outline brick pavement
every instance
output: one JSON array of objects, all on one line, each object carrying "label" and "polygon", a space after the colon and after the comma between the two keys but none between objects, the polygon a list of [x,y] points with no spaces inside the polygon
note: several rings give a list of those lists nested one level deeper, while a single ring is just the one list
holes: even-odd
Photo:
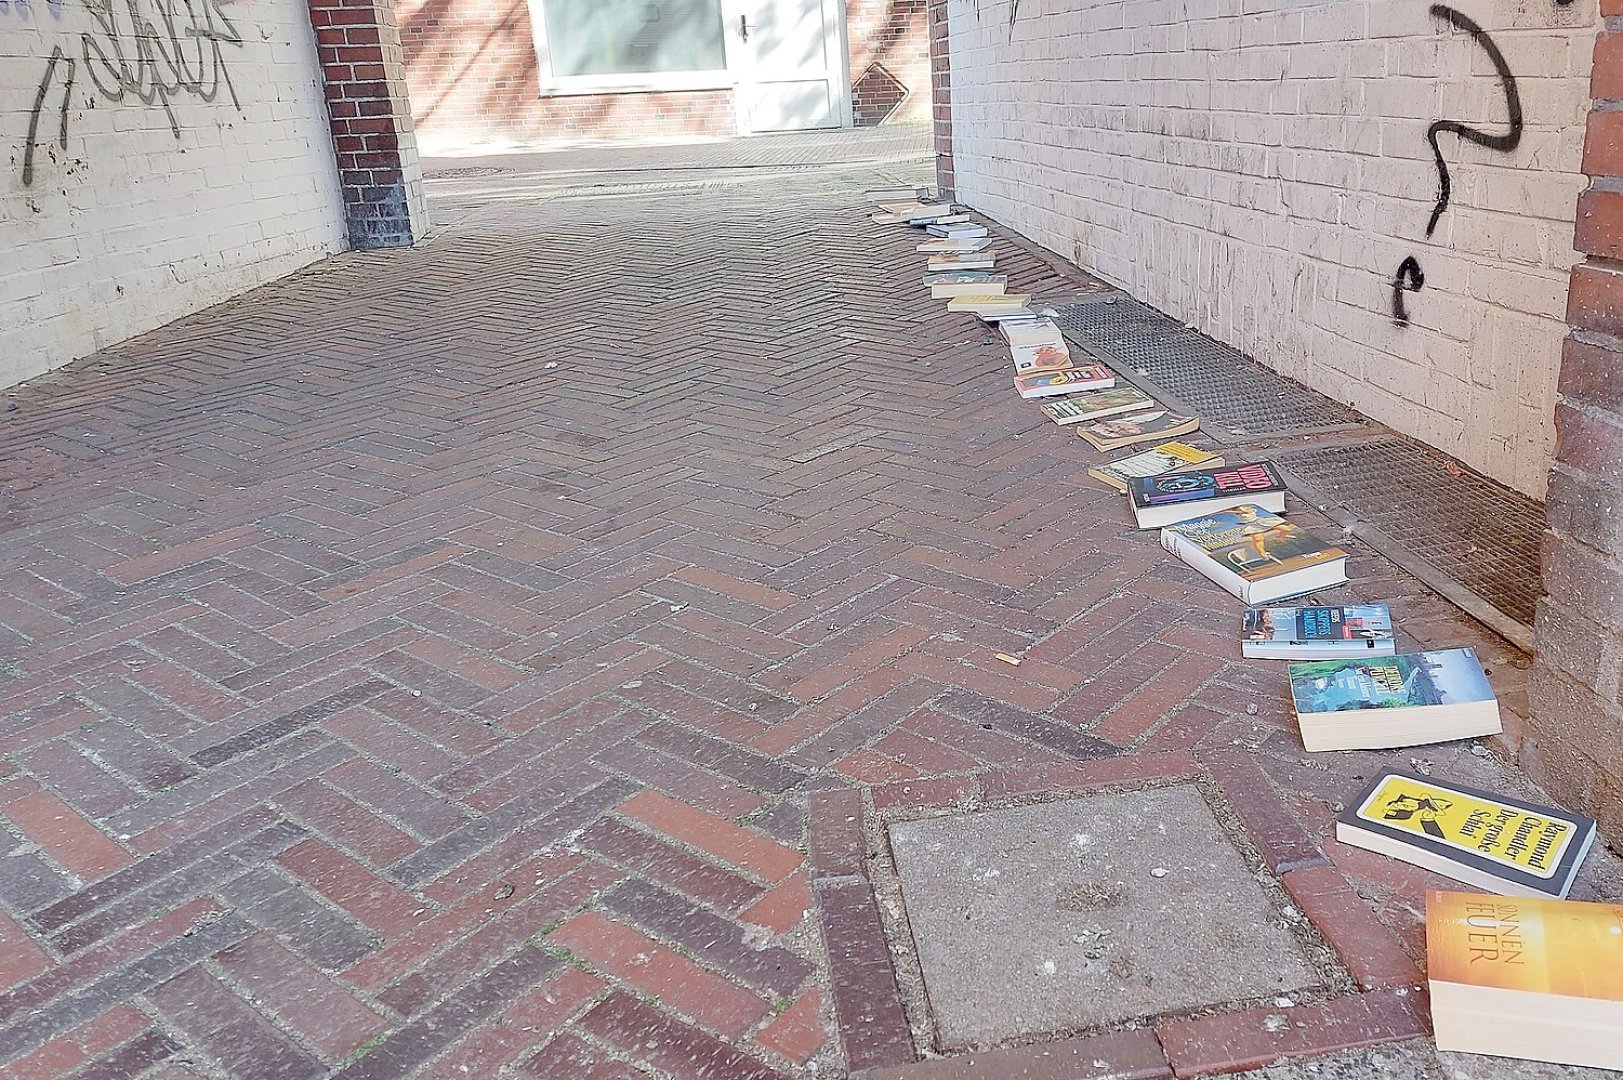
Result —
[{"label": "brick pavement", "polygon": [[[1075,1060],[1107,1060],[1121,1076],[1227,1067],[1423,1033],[1413,983],[1425,874],[1327,840],[1332,807],[1381,761],[1417,757],[1468,782],[1522,785],[1468,746],[1310,758],[1297,749],[1278,669],[1236,660],[1237,605],[1129,527],[1123,501],[1084,476],[1097,457],[1012,397],[996,337],[920,294],[912,235],[869,225],[853,193],[878,171],[850,165],[706,192],[534,201],[486,190],[441,208],[452,224],[416,250],[344,257],[114,349],[16,392],[1,435],[0,936],[0,1076],[60,1076],[770,1078],[874,1069],[886,1078],[977,1075],[906,1064],[932,1047],[889,897],[879,823],[901,815],[1196,777],[1235,813],[1254,859],[1312,918],[1353,928],[1329,940],[1345,966],[1280,1046],[1251,1005],[1062,1045]],[[1374,555],[1355,549],[1355,584],[1326,597],[1397,600],[1410,643],[1477,645],[1509,705],[1518,704],[1521,657]],[[1004,245],[1016,282],[1058,299],[1088,286]],[[1595,858],[1575,895],[1623,895],[1615,860]],[[1028,1047],[989,1067],[1042,1076]]]}]

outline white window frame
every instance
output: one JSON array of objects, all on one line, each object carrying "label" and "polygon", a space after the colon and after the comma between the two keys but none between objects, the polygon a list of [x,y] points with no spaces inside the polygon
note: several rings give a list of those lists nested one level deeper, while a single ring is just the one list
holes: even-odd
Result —
[{"label": "white window frame", "polygon": [[[546,0],[527,0],[538,63],[538,80],[541,97],[612,93],[627,93],[734,89],[739,79],[729,66],[712,70],[596,74],[572,76],[555,76],[552,71],[544,8]],[[723,53],[724,65],[733,63],[728,17],[731,7],[727,0],[721,0]]]}]

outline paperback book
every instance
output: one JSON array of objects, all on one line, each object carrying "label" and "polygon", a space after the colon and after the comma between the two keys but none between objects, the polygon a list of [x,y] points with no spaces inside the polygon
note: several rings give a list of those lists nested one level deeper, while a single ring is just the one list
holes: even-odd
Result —
[{"label": "paperback book", "polygon": [[1021,293],[980,293],[955,296],[948,300],[947,308],[948,312],[969,313],[983,316],[1004,311],[1024,311],[1030,298],[1029,294]]},{"label": "paperback book", "polygon": [[1130,487],[1129,494],[1139,529],[1159,528],[1178,521],[1200,516],[1243,502],[1259,505],[1275,513],[1285,510],[1285,484],[1275,468],[1265,462],[1217,469],[1194,470],[1175,475],[1137,478]]},{"label": "paperback book", "polygon": [[1007,285],[1007,276],[995,275],[985,271],[951,271],[947,272],[925,273],[921,282],[930,287],[932,298],[945,299],[968,294],[990,295],[1003,293]]},{"label": "paperback book", "polygon": [[933,224],[926,227],[926,232],[933,236],[942,237],[983,237],[988,235],[989,231],[986,227],[965,222],[942,224]]},{"label": "paperback book", "polygon": [[976,252],[959,254],[941,254],[930,256],[927,262],[928,269],[932,271],[963,270],[991,270],[995,265],[995,256],[988,252]]},{"label": "paperback book", "polygon": [[1079,428],[1077,433],[1098,450],[1109,451],[1136,443],[1185,434],[1199,430],[1199,418],[1183,416],[1158,408],[1150,411],[1115,418]]},{"label": "paperback book", "polygon": [[1081,368],[1061,368],[1057,370],[1041,370],[1016,375],[1014,380],[1016,389],[1022,398],[1029,400],[1075,394],[1081,392],[1111,389],[1115,383],[1114,373],[1102,365],[1089,365]]},{"label": "paperback book", "polygon": [[870,189],[865,194],[866,201],[873,203],[884,203],[891,202],[910,203],[921,202],[929,197],[930,189],[922,186],[902,186],[897,187]]},{"label": "paperback book", "polygon": [[1297,662],[1289,667],[1290,688],[1305,748],[1310,751],[1390,748],[1497,734],[1502,730],[1496,698],[1473,649],[1458,648],[1381,657]]},{"label": "paperback book", "polygon": [[1242,653],[1245,658],[1285,660],[1334,659],[1394,655],[1395,639],[1389,606],[1385,604],[1370,605],[1303,607],[1280,606],[1250,609],[1244,613],[1242,629]]},{"label": "paperback book", "polygon": [[1011,355],[1017,380],[1020,376],[1047,372],[1056,372],[1071,369],[1072,363],[1068,348],[1062,338],[1052,341],[1043,341],[1031,344],[1016,345],[1011,348]]},{"label": "paperback book", "polygon": [[1596,834],[1595,820],[1553,808],[1391,768],[1382,769],[1336,819],[1336,837],[1340,842],[1386,855],[1476,887],[1503,895],[1565,899]]},{"label": "paperback book", "polygon": [[1052,319],[1034,314],[1029,320],[1006,321],[999,323],[999,331],[1007,343],[1012,347],[1045,343],[1064,346],[1064,338],[1058,326]]},{"label": "paperback book", "polygon": [[1129,386],[1118,386],[1110,389],[1066,397],[1043,404],[1040,410],[1059,426],[1096,421],[1104,417],[1141,408],[1148,399],[1137,389]]},{"label": "paperback book", "polygon": [[940,237],[921,241],[914,250],[923,253],[946,253],[963,252],[967,253],[980,251],[990,246],[991,242],[989,237],[972,238],[968,237]]},{"label": "paperback book", "polygon": [[1615,1070],[1623,1069],[1623,904],[1504,897],[1432,890],[1427,897],[1426,932],[1429,995],[1436,1046],[1440,1049]]},{"label": "paperback book", "polygon": [[1125,493],[1134,479],[1184,471],[1190,469],[1221,466],[1225,463],[1221,457],[1174,440],[1122,459],[1089,468],[1089,475]]},{"label": "paperback book", "polygon": [[1329,545],[1257,505],[1241,505],[1208,516],[1170,525],[1161,531],[1162,546],[1248,604],[1260,604],[1346,582],[1345,551]]},{"label": "paperback book", "polygon": [[[894,211],[910,224],[921,227],[933,223],[939,223],[961,213],[959,209],[950,203],[934,204],[917,203],[911,206],[898,208]],[[881,204],[882,208],[890,209],[889,205]]]}]

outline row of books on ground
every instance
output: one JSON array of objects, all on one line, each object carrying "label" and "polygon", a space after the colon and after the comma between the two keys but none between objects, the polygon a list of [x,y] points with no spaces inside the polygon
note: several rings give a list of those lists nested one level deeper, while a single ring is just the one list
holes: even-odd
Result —
[{"label": "row of books on ground", "polygon": [[[1623,1069],[1623,906],[1565,900],[1596,833],[1593,819],[1391,768],[1377,775],[1337,819],[1336,838],[1500,895],[1432,892],[1428,899],[1429,980],[1437,1043],[1442,1048]],[[1389,748],[1495,734],[1503,730],[1495,697],[1474,650],[1465,647],[1398,655],[1388,605],[1288,606],[1276,602],[1345,583],[1347,552],[1285,521],[1285,480],[1266,460],[1229,465],[1219,456],[1175,440],[1089,470],[1090,475],[1126,494],[1139,529],[1159,529],[1162,546],[1245,602],[1241,651],[1246,658],[1288,660],[1291,694],[1304,746],[1309,751]],[[988,232],[951,204],[931,204],[923,188],[868,193],[881,207],[874,220],[925,227],[931,238],[918,246],[932,258],[923,282],[954,311],[976,315],[999,330],[1009,347],[1016,391],[1024,400],[1040,399],[1043,413],[1103,451],[1198,430],[1198,418],[1178,416],[1098,363],[1074,361],[1058,324],[995,274]]]}]

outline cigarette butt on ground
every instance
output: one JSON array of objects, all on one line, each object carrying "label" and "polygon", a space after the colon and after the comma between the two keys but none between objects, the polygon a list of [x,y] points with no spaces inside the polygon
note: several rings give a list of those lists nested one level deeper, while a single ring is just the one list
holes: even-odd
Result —
[{"label": "cigarette butt on ground", "polygon": [[1022,659],[1007,653],[1001,652],[996,652],[995,658],[1013,666],[1018,666],[1022,664]]}]

